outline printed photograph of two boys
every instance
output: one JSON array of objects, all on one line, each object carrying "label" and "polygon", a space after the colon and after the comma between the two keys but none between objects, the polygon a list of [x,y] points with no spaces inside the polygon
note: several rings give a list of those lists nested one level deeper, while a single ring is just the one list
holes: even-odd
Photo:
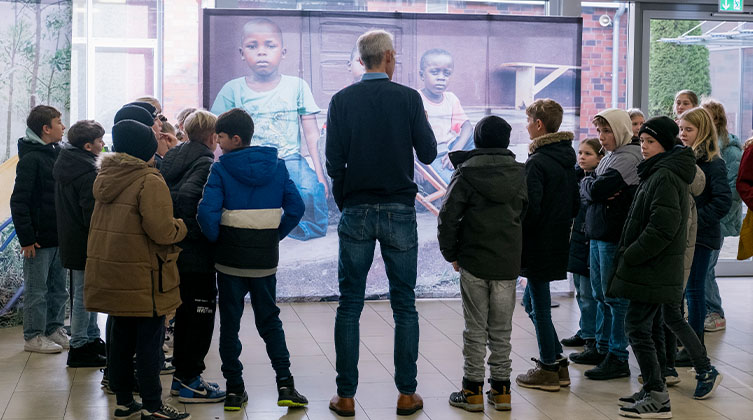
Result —
[{"label": "printed photograph of two boys", "polygon": [[[244,108],[253,117],[255,129],[251,145],[276,146],[304,200],[307,210],[300,224],[281,244],[278,295],[282,298],[307,296],[324,300],[337,294],[337,223],[340,215],[330,196],[324,156],[327,113],[330,98],[341,89],[358,81],[365,70],[359,62],[356,40],[363,32],[378,28],[393,33],[397,60],[393,81],[419,90],[438,145],[438,158],[430,165],[416,164],[416,182],[420,190],[416,200],[419,240],[419,264],[417,296],[453,296],[458,293],[456,274],[449,265],[431,263],[442,260],[436,241],[436,209],[441,208],[442,194],[454,170],[447,156],[450,151],[473,149],[473,127],[483,116],[494,114],[506,119],[513,128],[510,147],[518,161],[525,162],[529,143],[524,108],[536,98],[552,98],[563,106],[565,113],[561,130],[577,130],[580,99],[580,34],[583,26],[577,19],[557,18],[458,16],[415,14],[374,14],[310,12],[279,12],[205,9],[202,54],[203,107],[218,115],[234,107]],[[366,295],[379,296],[388,293],[385,272],[378,267],[370,272]],[[375,265],[381,264],[377,249]]]}]

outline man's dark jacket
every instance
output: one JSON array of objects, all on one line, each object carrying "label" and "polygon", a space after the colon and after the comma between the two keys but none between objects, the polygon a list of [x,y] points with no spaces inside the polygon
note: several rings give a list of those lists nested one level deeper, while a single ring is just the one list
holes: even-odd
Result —
[{"label": "man's dark jacket", "polygon": [[19,242],[22,247],[38,243],[41,248],[58,246],[58,240],[55,205],[55,183],[52,173],[53,167],[61,148],[57,143],[43,144],[32,142],[23,138],[18,140],[18,155],[19,159],[16,169],[16,179],[10,202],[11,213]]},{"label": "man's dark jacket", "polygon": [[684,257],[687,245],[687,228],[689,209],[689,186],[695,175],[695,158],[691,148],[677,146],[669,151],[654,156],[640,163],[637,168],[640,182],[622,232],[616,257],[616,273],[608,284],[607,296],[625,298],[633,301],[658,304],[680,302],[683,293]]},{"label": "man's dark jacket", "polygon": [[92,187],[97,174],[96,155],[88,151],[67,144],[62,148],[53,169],[53,176],[55,180],[55,201],[60,254],[63,267],[74,270],[84,270],[86,264],[88,235],[90,222],[95,203]]},{"label": "man's dark jacket", "polygon": [[214,264],[214,248],[201,231],[196,217],[198,205],[202,197],[204,187],[207,181],[214,158],[213,152],[205,145],[199,142],[188,141],[171,149],[166,153],[159,169],[167,184],[173,201],[174,217],[183,219],[188,229],[185,239],[178,244],[182,249],[177,262],[179,272],[202,273],[211,273],[215,271]]},{"label": "man's dark jacket", "polygon": [[549,281],[565,279],[569,255],[569,245],[572,222],[579,208],[578,185],[573,167],[577,161],[572,145],[573,134],[569,132],[558,132],[535,138],[530,147],[531,153],[526,163],[526,173],[529,203],[523,226],[523,249],[521,275],[532,281]]},{"label": "man's dark jacket", "polygon": [[458,151],[450,153],[450,158],[456,169],[450,182],[444,202],[438,217],[438,239],[441,252],[448,262],[457,261],[462,268],[477,277],[488,280],[516,280],[520,271],[522,232],[522,224],[528,200],[524,164],[516,162],[514,154],[506,149],[477,149],[470,151]]},{"label": "man's dark jacket", "polygon": [[330,102],[327,120],[326,167],[333,184],[332,193],[338,208],[361,204],[400,203],[413,206],[417,190],[414,180],[414,148],[419,161],[429,165],[436,157],[436,140],[427,119],[421,97],[416,90],[392,82],[386,78],[363,80],[348,87],[335,94]]}]

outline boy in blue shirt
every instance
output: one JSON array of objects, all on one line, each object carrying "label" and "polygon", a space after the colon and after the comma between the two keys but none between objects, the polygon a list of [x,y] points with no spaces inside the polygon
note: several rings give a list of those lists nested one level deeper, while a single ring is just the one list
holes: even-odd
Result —
[{"label": "boy in blue shirt", "polygon": [[307,399],[296,391],[290,369],[290,358],[276,300],[276,273],[279,256],[279,241],[286,237],[300,220],[305,208],[297,188],[290,178],[284,161],[277,158],[277,151],[274,147],[258,146],[249,147],[254,130],[253,120],[243,109],[234,108],[219,116],[215,129],[223,155],[213,165],[198,208],[197,219],[203,233],[212,242],[216,242],[215,268],[218,272],[220,327],[219,347],[223,374],[227,382],[225,411],[239,411],[248,400],[242,376],[243,366],[239,359],[242,347],[238,336],[245,295],[249,293],[258,332],[265,342],[268,356],[276,373],[279,406],[300,407],[307,405]]},{"label": "boy in blue shirt", "polygon": [[[290,234],[293,239],[308,240],[326,235],[328,223],[328,212],[326,198],[329,193],[317,146],[320,133],[315,114],[320,111],[315,102],[309,86],[305,81],[297,77],[279,74],[279,65],[286,54],[281,31],[278,25],[268,19],[256,18],[244,24],[240,51],[241,57],[248,65],[250,71],[248,75],[228,81],[219,92],[211,108],[211,112],[218,115],[234,107],[242,108],[252,116],[255,122],[255,129],[252,141],[253,145],[276,147],[279,159],[283,159],[293,181],[300,191],[307,208],[304,218]],[[301,128],[305,136],[306,144],[313,166],[313,171],[301,153]]]}]

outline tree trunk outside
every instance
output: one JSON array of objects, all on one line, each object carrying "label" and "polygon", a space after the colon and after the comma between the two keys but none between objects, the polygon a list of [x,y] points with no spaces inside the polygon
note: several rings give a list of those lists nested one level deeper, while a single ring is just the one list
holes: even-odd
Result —
[{"label": "tree trunk outside", "polygon": [[14,2],[14,23],[13,36],[11,45],[10,60],[9,88],[8,99],[7,121],[6,134],[6,152],[4,161],[10,159],[11,149],[11,137],[12,127],[13,101],[16,58],[18,46],[17,44],[21,36],[17,26],[18,24],[19,13],[17,3]]},{"label": "tree trunk outside", "polygon": [[42,14],[41,1],[37,0],[35,2],[35,21],[36,25],[35,32],[35,43],[34,58],[31,79],[31,86],[30,109],[37,105],[37,91],[38,81],[39,65],[41,50],[41,37],[42,25],[41,18]]}]

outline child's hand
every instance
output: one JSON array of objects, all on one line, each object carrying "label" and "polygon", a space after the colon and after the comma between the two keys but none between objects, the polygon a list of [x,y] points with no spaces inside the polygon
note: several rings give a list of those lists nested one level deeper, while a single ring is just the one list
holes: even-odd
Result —
[{"label": "child's hand", "polygon": [[323,176],[319,176],[319,174],[317,177],[319,182],[324,186],[325,193],[325,197],[329,199],[330,195],[328,184],[326,180]]},{"label": "child's hand", "polygon": [[26,246],[25,247],[21,247],[21,251],[24,258],[35,258],[36,254],[36,248],[40,248],[40,246],[37,242],[32,245]]},{"label": "child's hand", "polygon": [[451,161],[449,157],[449,153],[442,158],[442,166],[447,169],[454,170],[454,168]]},{"label": "child's hand", "polygon": [[160,139],[165,141],[166,144],[167,142],[168,149],[170,149],[176,146],[179,142],[178,138],[174,135],[169,133],[161,133],[160,135]]},{"label": "child's hand", "polygon": [[459,266],[457,261],[455,261],[451,262],[451,263],[453,267],[454,271],[459,272]]}]

